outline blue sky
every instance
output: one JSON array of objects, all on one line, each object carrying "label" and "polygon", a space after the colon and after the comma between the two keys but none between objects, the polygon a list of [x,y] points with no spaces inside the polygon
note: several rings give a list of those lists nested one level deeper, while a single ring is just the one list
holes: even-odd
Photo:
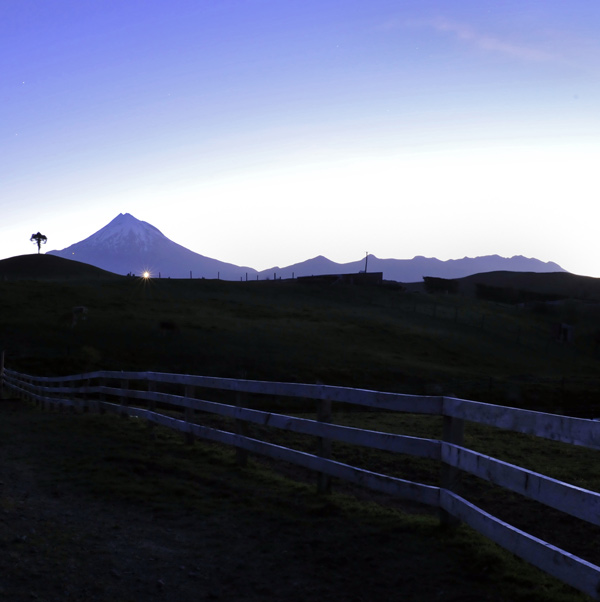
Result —
[{"label": "blue sky", "polygon": [[28,237],[39,230],[49,238],[46,250],[61,249],[92,234],[123,211],[154,225],[171,239],[203,255],[260,269],[291,264],[321,254],[340,262],[359,260],[367,251],[379,257],[410,258],[418,254],[446,259],[490,254],[523,255],[557,263],[571,272],[600,277],[597,247],[598,160],[600,156],[600,4],[589,1],[414,1],[134,0],[2,0],[0,10],[0,258],[36,252]]}]

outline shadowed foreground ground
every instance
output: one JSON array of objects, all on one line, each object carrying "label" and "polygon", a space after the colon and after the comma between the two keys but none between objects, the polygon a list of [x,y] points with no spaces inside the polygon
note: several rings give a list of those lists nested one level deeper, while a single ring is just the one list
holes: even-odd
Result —
[{"label": "shadowed foreground ground", "polygon": [[136,421],[112,417],[43,412],[20,402],[0,400],[0,600],[83,601],[193,600],[390,601],[453,601],[584,600],[580,595],[502,552],[467,529],[443,533],[434,517],[406,515],[398,510],[337,495],[327,498],[315,496],[313,487],[289,482],[253,462],[247,469],[236,468],[232,451],[201,444],[186,447],[179,437]]}]

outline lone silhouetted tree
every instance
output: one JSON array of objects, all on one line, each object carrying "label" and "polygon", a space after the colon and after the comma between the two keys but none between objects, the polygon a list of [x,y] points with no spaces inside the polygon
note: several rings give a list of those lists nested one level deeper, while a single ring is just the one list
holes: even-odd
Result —
[{"label": "lone silhouetted tree", "polygon": [[37,243],[38,250],[38,254],[40,253],[40,249],[42,244],[46,244],[47,240],[47,237],[39,232],[31,235],[30,241],[35,243],[36,245]]}]

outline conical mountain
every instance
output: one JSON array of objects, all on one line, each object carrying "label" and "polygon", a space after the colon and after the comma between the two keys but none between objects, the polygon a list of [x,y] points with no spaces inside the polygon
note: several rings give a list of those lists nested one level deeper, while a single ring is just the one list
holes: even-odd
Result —
[{"label": "conical mountain", "polygon": [[101,229],[87,238],[62,250],[51,251],[47,254],[53,255],[86,263],[117,274],[133,274],[140,275],[147,270],[154,276],[177,278],[200,278],[237,280],[244,277],[257,274],[254,269],[215,260],[193,252],[167,238],[154,226],[125,213],[119,215]]}]

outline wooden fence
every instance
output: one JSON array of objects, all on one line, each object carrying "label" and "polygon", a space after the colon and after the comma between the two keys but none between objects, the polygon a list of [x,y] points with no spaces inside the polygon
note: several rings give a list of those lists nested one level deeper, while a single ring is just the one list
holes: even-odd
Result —
[{"label": "wooden fence", "polygon": [[[479,508],[458,494],[457,486],[463,471],[593,524],[600,525],[600,494],[568,484],[466,448],[462,439],[464,420],[600,450],[600,422],[524,410],[441,396],[417,396],[331,386],[258,381],[148,372],[97,372],[63,377],[38,377],[0,368],[1,385],[21,396],[50,408],[69,406],[79,410],[108,412],[141,418],[185,433],[187,437],[219,442],[237,448],[239,461],[244,463],[248,452],[260,454],[307,468],[319,474],[319,490],[327,492],[331,476],[371,489],[439,508],[442,521],[450,524],[462,521],[519,557],[596,599],[600,599],[600,567],[516,528]],[[330,459],[331,441],[340,441],[368,448],[434,459],[441,462],[440,487],[427,485],[377,473]],[[330,424],[332,402],[400,412],[443,416],[443,440],[433,440]],[[244,407],[244,397],[250,394],[269,397],[311,399],[317,402],[317,421]],[[248,422],[318,437],[319,446],[314,454],[249,437],[246,430]],[[207,412],[234,419],[234,433],[199,424],[195,411]],[[228,392],[236,398],[232,404],[197,398],[198,390]],[[173,417],[173,408],[177,408],[180,417]],[[166,413],[157,412],[157,403]]]}]

